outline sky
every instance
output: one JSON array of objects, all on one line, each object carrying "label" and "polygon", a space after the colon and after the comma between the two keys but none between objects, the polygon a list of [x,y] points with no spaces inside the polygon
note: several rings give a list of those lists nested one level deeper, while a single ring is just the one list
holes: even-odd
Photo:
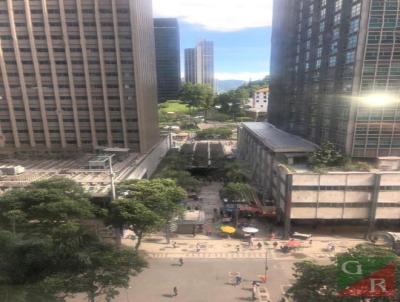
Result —
[{"label": "sky", "polygon": [[174,17],[179,18],[181,46],[181,58],[183,62],[183,49],[194,47],[197,42],[203,39],[214,41],[215,63],[215,77],[220,80],[235,79],[248,81],[249,79],[256,80],[265,77],[269,72],[270,48],[272,13],[272,0],[153,0],[154,17]]}]

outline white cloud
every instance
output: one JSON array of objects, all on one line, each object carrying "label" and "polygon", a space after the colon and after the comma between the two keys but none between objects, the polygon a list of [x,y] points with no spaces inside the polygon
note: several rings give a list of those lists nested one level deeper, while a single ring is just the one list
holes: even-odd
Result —
[{"label": "white cloud", "polygon": [[200,25],[208,30],[215,31],[221,31],[225,32],[242,30],[243,29],[271,26],[272,22],[272,4],[273,0],[153,0],[154,17],[178,17],[182,21],[192,24]]},{"label": "white cloud", "polygon": [[232,73],[222,72],[219,72],[215,73],[215,78],[219,80],[238,80],[249,81],[250,79],[254,81],[255,80],[263,79],[266,75],[267,77],[267,72],[242,72]]}]

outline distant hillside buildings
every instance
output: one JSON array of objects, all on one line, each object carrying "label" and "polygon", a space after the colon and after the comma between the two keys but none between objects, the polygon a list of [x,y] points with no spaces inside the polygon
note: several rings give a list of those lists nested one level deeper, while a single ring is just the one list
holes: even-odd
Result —
[{"label": "distant hillside buildings", "polygon": [[268,108],[269,91],[269,87],[265,87],[259,89],[255,91],[253,96],[249,101],[247,105],[249,106],[249,111],[264,113],[266,113]]},{"label": "distant hillside buildings", "polygon": [[178,98],[181,80],[180,67],[180,40],[178,20],[174,18],[155,18],[154,22],[156,53],[157,78],[158,88],[158,101],[163,102],[169,100],[174,100]]},{"label": "distant hillside buildings", "polygon": [[214,88],[214,46],[213,42],[204,40],[199,42],[195,48],[185,49],[185,83],[192,83],[203,84],[208,85]]}]

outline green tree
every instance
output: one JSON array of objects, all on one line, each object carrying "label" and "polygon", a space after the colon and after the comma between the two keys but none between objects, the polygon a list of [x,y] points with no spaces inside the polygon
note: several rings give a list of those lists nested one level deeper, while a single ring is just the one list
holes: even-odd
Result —
[{"label": "green tree", "polygon": [[190,108],[197,107],[203,108],[205,111],[205,118],[207,118],[207,114],[209,109],[214,106],[214,96],[213,91],[211,87],[207,85],[187,83],[183,85],[180,94],[180,99],[184,102],[189,105]]},{"label": "green tree", "polygon": [[227,183],[223,188],[220,193],[221,197],[225,199],[225,198],[232,202],[247,202],[252,201],[255,199],[255,195],[256,193],[253,187],[245,183]]},{"label": "green tree", "polygon": [[170,179],[154,179],[150,180],[131,180],[123,182],[117,186],[117,195],[121,197],[111,204],[111,208],[109,220],[112,225],[119,227],[129,226],[134,230],[139,239],[136,248],[139,248],[141,239],[146,233],[158,230],[163,226],[168,225],[174,218],[182,213],[183,209],[180,203],[186,196],[184,189],[178,186],[174,180]]},{"label": "green tree", "polygon": [[173,179],[175,180],[177,185],[183,188],[188,192],[199,192],[201,184],[201,182],[190,174],[190,172],[184,170],[164,169],[155,175],[154,178],[164,178]]},{"label": "green tree", "polygon": [[[295,301],[320,302],[320,301],[335,302],[356,302],[365,301],[361,298],[355,297],[341,297],[337,296],[338,289],[337,286],[337,271],[338,257],[343,256],[360,258],[367,257],[394,257],[397,268],[396,271],[397,276],[396,281],[397,282],[396,287],[400,286],[400,277],[399,273],[400,263],[399,258],[391,250],[381,247],[366,244],[364,245],[360,245],[344,253],[338,254],[333,264],[327,265],[321,265],[307,261],[294,264],[294,272],[295,282],[288,291],[287,294],[292,297]],[[370,302],[381,302],[398,301],[399,295],[397,292],[395,300],[391,300],[386,297],[371,298]]]},{"label": "green tree", "polygon": [[95,301],[95,297],[102,294],[111,299],[117,293],[117,288],[127,287],[129,278],[139,272],[147,264],[133,251],[128,251],[106,243],[94,233],[93,222],[102,224],[99,215],[104,216],[104,211],[93,206],[81,186],[70,180],[62,178],[56,178],[34,183],[23,189],[12,190],[0,197],[0,266],[0,301],[38,302],[57,301],[64,301],[66,296],[78,293],[86,293],[90,301]]},{"label": "green tree", "polygon": [[210,128],[206,129],[200,130],[196,132],[196,139],[199,140],[218,139],[229,139],[232,135],[232,130],[228,128]]},{"label": "green tree", "polygon": [[223,168],[223,178],[224,182],[243,183],[249,182],[250,178],[250,171],[247,166],[242,162],[237,160],[233,162],[226,162]]},{"label": "green tree", "polygon": [[135,251],[139,248],[144,235],[158,230],[162,227],[165,222],[159,215],[145,206],[142,202],[132,199],[119,199],[111,204],[110,215],[110,223],[117,227],[121,229],[129,229],[135,232],[138,239],[135,246]]}]

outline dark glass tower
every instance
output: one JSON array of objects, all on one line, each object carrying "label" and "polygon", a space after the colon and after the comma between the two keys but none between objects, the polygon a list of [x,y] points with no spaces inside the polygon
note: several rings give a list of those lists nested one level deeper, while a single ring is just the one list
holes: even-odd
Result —
[{"label": "dark glass tower", "polygon": [[154,20],[156,55],[157,76],[158,86],[158,98],[159,102],[163,102],[167,100],[173,100],[177,99],[180,88],[181,79],[180,70],[180,44],[178,20],[174,18],[157,18]]}]

